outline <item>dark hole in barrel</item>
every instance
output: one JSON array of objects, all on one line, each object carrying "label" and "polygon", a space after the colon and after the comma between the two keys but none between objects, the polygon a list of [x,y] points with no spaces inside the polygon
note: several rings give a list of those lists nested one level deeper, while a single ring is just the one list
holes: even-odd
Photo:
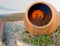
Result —
[{"label": "dark hole in barrel", "polygon": [[[34,5],[29,9],[28,14],[29,21],[33,24],[37,26],[42,26],[46,25],[51,21],[52,15],[51,9],[45,4],[41,3],[38,3]],[[34,14],[34,12],[35,12],[35,13]]]}]

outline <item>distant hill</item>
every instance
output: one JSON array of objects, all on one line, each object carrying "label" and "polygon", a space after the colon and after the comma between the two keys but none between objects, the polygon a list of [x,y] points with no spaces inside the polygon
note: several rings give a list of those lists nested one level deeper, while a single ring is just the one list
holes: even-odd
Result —
[{"label": "distant hill", "polygon": [[[0,17],[0,18],[5,21],[19,21],[23,20],[23,16],[26,14],[23,13],[18,13],[14,14],[11,14],[2,16],[1,14]],[[59,13],[60,15],[60,12]]]}]

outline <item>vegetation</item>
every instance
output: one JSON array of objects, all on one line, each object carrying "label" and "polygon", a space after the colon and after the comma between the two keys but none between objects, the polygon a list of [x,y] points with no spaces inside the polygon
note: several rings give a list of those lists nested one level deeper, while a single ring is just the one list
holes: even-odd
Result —
[{"label": "vegetation", "polygon": [[36,36],[31,38],[30,41],[31,44],[37,44],[35,45],[39,44],[38,45],[43,43],[46,44],[51,44],[52,42],[52,40],[49,36],[45,35],[39,35],[37,38]]}]

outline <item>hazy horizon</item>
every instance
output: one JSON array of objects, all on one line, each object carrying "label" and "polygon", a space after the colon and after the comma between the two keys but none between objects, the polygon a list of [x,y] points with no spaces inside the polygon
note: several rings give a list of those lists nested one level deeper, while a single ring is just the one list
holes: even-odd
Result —
[{"label": "hazy horizon", "polygon": [[47,2],[53,5],[58,12],[60,12],[60,7],[59,3],[60,5],[60,0],[53,0],[55,1],[51,0],[0,0],[0,14],[4,14],[17,13],[24,13],[30,4],[31,4],[38,1],[38,2],[43,1]]}]

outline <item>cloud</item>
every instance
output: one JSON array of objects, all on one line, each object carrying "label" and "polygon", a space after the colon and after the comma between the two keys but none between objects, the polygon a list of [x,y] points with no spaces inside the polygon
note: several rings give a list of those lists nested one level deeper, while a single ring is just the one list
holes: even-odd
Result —
[{"label": "cloud", "polygon": [[8,8],[4,6],[0,6],[0,10],[11,11],[19,11],[19,9],[16,9]]}]

